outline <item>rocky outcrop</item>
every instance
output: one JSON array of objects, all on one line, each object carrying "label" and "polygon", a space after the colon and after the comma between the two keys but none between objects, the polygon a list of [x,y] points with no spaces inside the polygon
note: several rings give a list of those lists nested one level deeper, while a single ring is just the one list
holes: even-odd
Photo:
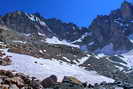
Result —
[{"label": "rocky outcrop", "polygon": [[10,56],[6,56],[6,54],[4,52],[0,51],[0,65],[4,66],[9,65],[12,63],[12,59],[11,61]]},{"label": "rocky outcrop", "polygon": [[81,50],[77,48],[64,45],[54,44],[56,45],[52,44],[48,44],[43,42],[37,42],[39,43],[33,42],[28,42],[24,44],[22,43],[20,43],[16,44],[18,43],[9,44],[8,46],[9,50],[7,51],[17,53],[24,54],[32,56],[39,58],[52,59],[63,60],[61,61],[67,62],[73,64],[74,64],[74,61],[78,60],[76,59],[81,59],[81,58],[86,56],[86,53],[82,52]]},{"label": "rocky outcrop", "polygon": [[4,66],[9,65],[12,63],[12,62],[9,56],[7,56],[3,58],[0,58],[0,65]]}]

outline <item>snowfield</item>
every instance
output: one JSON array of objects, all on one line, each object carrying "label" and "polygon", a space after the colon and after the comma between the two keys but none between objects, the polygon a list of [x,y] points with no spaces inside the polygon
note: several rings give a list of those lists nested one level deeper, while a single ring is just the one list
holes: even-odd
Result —
[{"label": "snowfield", "polygon": [[14,71],[19,72],[27,74],[27,75],[36,77],[41,80],[53,74],[57,76],[58,78],[59,83],[63,78],[65,76],[71,76],[75,77],[83,82],[84,82],[88,81],[87,82],[92,84],[96,83],[100,83],[104,81],[109,82],[114,82],[114,80],[103,76],[98,74],[94,71],[87,71],[80,67],[76,65],[66,64],[68,63],[56,61],[55,59],[51,60],[47,59],[43,59],[39,58],[41,59],[36,58],[26,55],[19,54],[13,53],[11,53],[7,52],[7,49],[4,49],[4,51],[8,56],[12,56],[11,58],[13,62],[12,61],[12,65],[6,66],[0,66],[0,69],[11,70],[16,70]]}]

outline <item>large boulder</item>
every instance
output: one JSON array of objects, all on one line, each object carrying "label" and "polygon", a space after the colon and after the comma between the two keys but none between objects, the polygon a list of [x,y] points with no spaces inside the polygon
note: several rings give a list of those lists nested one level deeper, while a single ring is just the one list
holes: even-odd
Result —
[{"label": "large boulder", "polygon": [[9,65],[12,63],[11,56],[6,56],[6,54],[2,51],[0,51],[0,65],[4,66]]},{"label": "large boulder", "polygon": [[0,76],[3,76],[14,77],[13,73],[10,71],[0,70]]},{"label": "large boulder", "polygon": [[64,76],[64,78],[62,82],[68,82],[80,85],[82,85],[82,82],[76,78],[71,76]]},{"label": "large boulder", "polygon": [[9,65],[13,62],[12,61],[9,56],[7,56],[3,58],[0,58],[0,65],[4,66]]},{"label": "large boulder", "polygon": [[51,76],[43,80],[41,83],[44,88],[47,88],[53,86],[57,83],[57,77],[55,75],[51,75]]}]

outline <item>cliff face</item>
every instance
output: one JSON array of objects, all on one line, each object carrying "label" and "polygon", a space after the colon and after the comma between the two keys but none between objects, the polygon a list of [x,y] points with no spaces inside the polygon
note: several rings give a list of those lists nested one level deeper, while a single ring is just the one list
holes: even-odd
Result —
[{"label": "cliff face", "polygon": [[0,25],[4,25],[13,30],[18,32],[28,34],[43,35],[45,37],[51,38],[51,37],[55,36],[62,40],[64,39],[69,41],[73,41],[77,39],[83,34],[89,30],[86,28],[81,28],[72,23],[65,23],[59,20],[52,18],[54,19],[46,19],[41,16],[40,15],[39,13],[35,13],[31,14],[20,11],[16,11],[14,12],[8,13],[5,15],[0,17]]},{"label": "cliff face", "polygon": [[[132,49],[133,45],[132,44],[131,39],[129,39],[129,35],[130,37],[133,33],[133,5],[130,3],[126,1],[124,2],[123,2],[120,8],[116,10],[112,11],[109,15],[100,16],[102,15],[97,16],[96,19],[94,19],[92,23],[89,27],[88,29],[91,30],[92,34],[91,36],[93,39],[94,44],[90,46],[89,44],[88,46],[89,42],[85,45],[87,46],[89,50],[97,51],[101,52],[100,51],[107,46],[112,45],[109,48],[114,51],[116,52],[117,51],[121,51],[128,50]],[[108,48],[105,49],[108,50]]]}]

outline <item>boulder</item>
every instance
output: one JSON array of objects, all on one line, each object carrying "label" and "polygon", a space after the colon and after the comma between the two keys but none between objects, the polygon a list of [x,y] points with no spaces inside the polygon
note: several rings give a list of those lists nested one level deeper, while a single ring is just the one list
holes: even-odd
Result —
[{"label": "boulder", "polygon": [[14,77],[13,73],[10,71],[0,70],[0,76],[4,76],[2,75],[10,77]]},{"label": "boulder", "polygon": [[4,81],[8,81],[9,83],[17,85],[20,89],[21,88],[24,86],[24,82],[23,79],[22,79],[19,77],[14,77],[12,78],[8,78]]},{"label": "boulder", "polygon": [[43,80],[41,83],[44,88],[47,88],[56,84],[57,82],[57,77],[55,75],[51,75],[51,76]]},{"label": "boulder", "polygon": [[16,75],[14,76],[19,77],[22,79],[23,79],[24,83],[26,84],[30,84],[31,81],[29,76],[22,73],[16,73]]},{"label": "boulder", "polygon": [[75,84],[82,85],[82,82],[76,78],[71,76],[64,76],[64,78],[62,82],[70,82]]},{"label": "boulder", "polygon": [[11,60],[9,56],[7,56],[3,58],[0,58],[0,65],[4,66],[9,65],[10,65],[12,61]]},{"label": "boulder", "polygon": [[9,85],[3,84],[4,85],[0,85],[0,89],[9,89]]},{"label": "boulder", "polygon": [[35,89],[43,89],[43,86],[42,86],[40,81],[34,77],[32,77],[31,86]]}]

